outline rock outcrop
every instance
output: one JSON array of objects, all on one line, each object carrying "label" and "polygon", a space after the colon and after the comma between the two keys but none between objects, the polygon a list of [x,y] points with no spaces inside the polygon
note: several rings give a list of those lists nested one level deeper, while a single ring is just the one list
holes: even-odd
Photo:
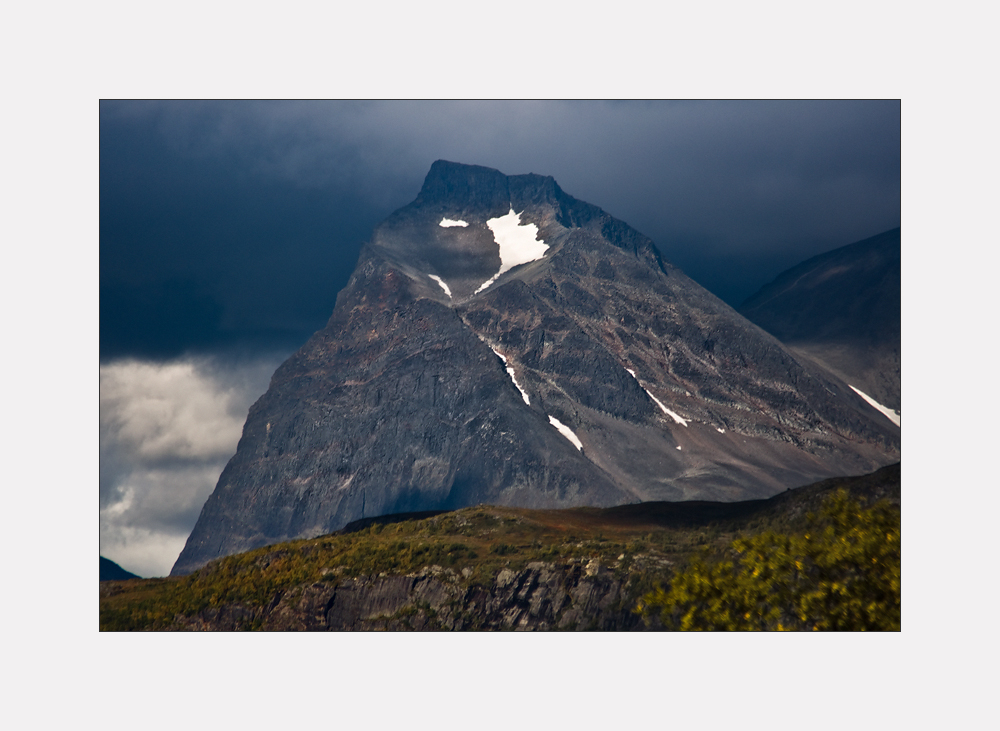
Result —
[{"label": "rock outcrop", "polygon": [[489,586],[463,585],[455,571],[434,566],[416,575],[359,578],[318,582],[289,592],[262,609],[233,604],[207,608],[193,617],[178,617],[174,630],[230,631],[253,627],[268,631],[427,630],[644,630],[643,620],[632,611],[636,598],[628,596],[628,582],[595,561],[562,563],[536,562],[519,571],[502,568]]}]

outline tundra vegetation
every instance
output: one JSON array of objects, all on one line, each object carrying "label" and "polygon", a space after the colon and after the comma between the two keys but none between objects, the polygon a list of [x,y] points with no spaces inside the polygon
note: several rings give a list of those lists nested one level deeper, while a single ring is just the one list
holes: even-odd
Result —
[{"label": "tundra vegetation", "polygon": [[489,587],[502,570],[519,571],[534,562],[583,566],[598,564],[622,584],[620,612],[641,614],[650,628],[754,630],[900,629],[900,545],[899,464],[863,477],[828,480],[762,500],[739,503],[648,503],[607,509],[587,508],[548,510],[479,506],[426,517],[370,519],[335,534],[277,544],[213,561],[188,576],[100,583],[100,630],[109,631],[178,629],[205,609],[236,605],[251,608],[254,618],[242,629],[259,629],[268,612],[284,597],[319,583],[336,586],[354,578],[415,575],[430,568],[467,587]]}]

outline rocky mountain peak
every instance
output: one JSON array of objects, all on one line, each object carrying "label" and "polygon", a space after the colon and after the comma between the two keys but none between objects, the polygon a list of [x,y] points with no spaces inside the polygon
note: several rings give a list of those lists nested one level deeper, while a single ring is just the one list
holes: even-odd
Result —
[{"label": "rocky mountain peak", "polygon": [[509,176],[491,168],[439,160],[433,163],[426,177],[420,192],[412,205],[419,207],[456,207],[462,210],[475,210],[486,216],[502,215],[508,206],[514,205],[519,210],[523,210],[527,205],[554,204],[562,192],[552,177],[533,174]]},{"label": "rocky mountain peak", "polygon": [[608,506],[650,500],[736,500],[767,496],[824,477],[865,472],[899,460],[899,431],[837,377],[796,355],[661,259],[652,241],[596,206],[571,198],[550,178],[537,175],[508,176],[488,168],[437,161],[417,198],[376,228],[328,323],[278,369],[266,394],[251,408],[238,449],[219,479],[172,573],[187,573],[213,558],[292,538],[322,535],[361,518],[401,512],[450,509],[483,503],[528,507]]},{"label": "rocky mountain peak", "polygon": [[630,253],[664,273],[670,268],[662,260],[652,241],[597,207],[565,194],[552,177],[533,174],[508,176],[494,169],[439,160],[432,165],[418,198],[395,213],[375,230],[367,254],[386,258],[415,281],[430,285],[419,288],[421,293],[451,305],[461,303],[499,280],[536,275],[571,239],[575,247],[612,246]]}]

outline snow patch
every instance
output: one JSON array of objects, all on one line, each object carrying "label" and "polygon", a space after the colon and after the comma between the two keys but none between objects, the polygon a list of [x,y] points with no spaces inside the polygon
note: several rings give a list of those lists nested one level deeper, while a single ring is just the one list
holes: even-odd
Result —
[{"label": "snow patch", "polygon": [[[685,419],[666,407],[647,389],[644,386],[643,389],[647,394],[659,407],[664,413],[672,417],[675,422],[686,427],[689,420]],[[627,368],[625,369],[638,383],[639,381],[634,370]]]},{"label": "snow patch", "polygon": [[428,275],[430,278],[438,283],[449,297],[450,298],[453,296],[449,287],[439,276],[435,275]]},{"label": "snow patch", "polygon": [[538,228],[534,223],[520,224],[520,214],[510,208],[509,213],[500,217],[489,219],[486,224],[492,232],[500,250],[501,266],[498,272],[478,288],[475,293],[477,294],[490,286],[505,272],[516,266],[542,258],[549,247],[545,242],[537,238]]},{"label": "snow patch", "polygon": [[897,427],[901,427],[901,417],[900,412],[898,412],[882,405],[877,402],[869,396],[853,386],[848,384],[852,390],[853,390],[859,395],[868,403],[873,407],[882,413],[894,423]]},{"label": "snow patch", "polygon": [[508,365],[508,361],[506,357],[490,345],[492,351],[502,360],[506,368],[506,371],[517,389],[521,394],[526,405],[530,405],[530,400],[528,395],[517,381],[512,367]]},{"label": "snow patch", "polygon": [[439,224],[439,226],[444,227],[467,227],[468,223],[462,220],[454,220],[446,218],[443,218]]},{"label": "snow patch", "polygon": [[548,418],[551,424],[565,437],[574,444],[578,450],[582,452],[582,443],[570,428],[561,423],[558,419],[550,415]]},{"label": "snow patch", "polygon": [[644,388],[644,389],[649,396],[661,409],[664,413],[668,415],[677,423],[687,427],[687,420],[680,416],[676,413],[669,409],[652,394],[649,390]]}]

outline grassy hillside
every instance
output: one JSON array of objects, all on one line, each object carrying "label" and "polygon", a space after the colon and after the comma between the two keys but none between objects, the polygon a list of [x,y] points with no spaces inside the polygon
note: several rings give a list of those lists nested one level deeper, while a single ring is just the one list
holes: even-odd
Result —
[{"label": "grassy hillside", "polygon": [[807,513],[817,510],[824,497],[841,486],[866,503],[885,497],[898,505],[900,497],[900,466],[896,464],[864,477],[834,479],[788,491],[770,499],[736,503],[648,503],[601,509],[536,510],[482,506],[433,515],[391,516],[359,522],[333,535],[279,544],[214,561],[189,576],[100,584],[100,627],[102,631],[184,629],[186,620],[220,607],[240,607],[248,619],[239,628],[258,630],[281,599],[315,586],[335,586],[362,577],[412,576],[427,571],[447,576],[453,585],[463,588],[490,587],[502,571],[517,572],[531,565],[579,566],[592,575],[600,567],[610,579],[621,582],[620,612],[629,613],[643,593],[664,582],[704,548],[721,549],[736,537],[766,530],[793,532],[805,528]]}]

